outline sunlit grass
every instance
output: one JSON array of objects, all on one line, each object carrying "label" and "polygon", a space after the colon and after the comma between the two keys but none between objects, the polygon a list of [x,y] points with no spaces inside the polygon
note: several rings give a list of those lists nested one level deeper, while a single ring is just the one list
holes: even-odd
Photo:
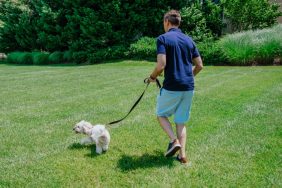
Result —
[{"label": "sunlit grass", "polygon": [[128,118],[121,123],[119,127],[110,129],[112,140],[109,151],[105,154],[99,156],[95,154],[95,146],[82,147],[78,143],[82,136],[73,133],[72,128],[75,123],[83,119],[94,123],[107,123],[124,116],[144,89],[143,79],[147,76],[154,67],[154,63],[135,61],[123,61],[125,62],[86,66],[26,66],[0,65],[0,84],[1,88],[0,109],[0,134],[1,138],[0,153],[0,187],[241,187],[281,187],[281,152],[282,68],[278,67],[206,67],[196,78],[196,90],[192,109],[191,120],[188,125],[189,136],[187,145],[189,157],[193,163],[192,168],[185,168],[173,159],[167,159],[162,155],[167,146],[168,139],[159,126],[154,115],[156,98],[158,91],[157,86],[151,85],[141,102]]}]

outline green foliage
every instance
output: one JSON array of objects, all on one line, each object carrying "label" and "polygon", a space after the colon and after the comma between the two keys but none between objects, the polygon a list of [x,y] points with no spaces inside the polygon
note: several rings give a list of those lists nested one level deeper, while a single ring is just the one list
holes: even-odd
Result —
[{"label": "green foliage", "polygon": [[125,54],[127,50],[127,48],[121,45],[122,46],[114,46],[106,48],[97,49],[96,51],[88,50],[90,51],[84,51],[72,52],[72,61],[76,63],[77,64],[92,64],[104,62],[105,60],[112,59],[120,59],[125,57],[126,56]]},{"label": "green foliage", "polygon": [[32,57],[31,53],[27,52],[13,52],[9,54],[8,53],[7,62],[7,63],[14,64],[24,64],[29,65],[27,64],[32,64]]},{"label": "green foliage", "polygon": [[33,52],[32,54],[33,64],[36,65],[45,65],[49,64],[49,53],[45,52]]},{"label": "green foliage", "polygon": [[[131,44],[143,36],[155,37],[163,32],[162,19],[165,12],[170,9],[179,9],[190,4],[190,1],[184,1],[180,0],[172,1],[167,0],[157,1],[135,1],[133,4],[131,0],[120,1],[122,0],[106,1],[101,0],[79,1],[66,0],[64,1],[49,1],[45,0],[37,1],[30,1],[24,0],[15,2],[7,0],[2,0],[0,6],[0,19],[5,23],[0,30],[0,44],[1,42],[0,51],[9,52],[17,50],[22,51],[74,51],[73,60],[77,62],[98,62],[107,58],[120,58]],[[196,36],[201,36],[205,31],[201,32],[198,30],[192,34],[199,34]]]},{"label": "green foliage", "polygon": [[18,59],[17,59],[19,64],[32,64],[33,63],[32,60],[32,54],[28,52],[24,52],[20,54],[19,55]]},{"label": "green foliage", "polygon": [[86,51],[79,51],[77,52],[73,52],[72,54],[72,58],[73,62],[77,64],[81,64],[86,63],[88,58],[87,55],[88,57],[88,52]]},{"label": "green foliage", "polygon": [[185,7],[180,10],[182,18],[181,26],[180,26],[183,32],[191,36],[195,42],[203,41],[212,39],[212,35],[210,30],[207,28],[206,24],[206,20],[201,9],[201,5],[198,3],[194,3],[196,4],[193,4],[189,7]]},{"label": "green foliage", "polygon": [[252,0],[248,1],[244,0],[226,1],[219,2],[214,0],[204,0],[202,4],[197,1],[185,1],[179,0],[171,1],[167,0],[153,1],[146,0],[142,1],[120,0],[107,1],[101,0],[78,1],[68,0],[61,1],[57,0],[51,1],[47,0],[35,1],[23,0],[18,1],[0,0],[0,51],[5,53],[15,51],[44,51],[49,52],[62,51],[71,51],[74,53],[68,55],[67,62],[71,61],[87,63],[97,63],[108,59],[124,57],[126,51],[130,48],[130,52],[138,54],[144,54],[139,57],[146,57],[151,56],[153,49],[148,46],[143,51],[136,45],[136,40],[141,44],[144,36],[155,37],[163,33],[163,14],[170,9],[176,9],[181,11],[183,21],[180,28],[197,42],[206,42],[218,37],[221,35],[223,8],[225,14],[232,22],[237,30],[260,28],[266,27],[272,25],[280,14],[277,9],[277,5],[270,5],[267,0]]},{"label": "green foliage", "polygon": [[223,0],[223,4],[225,9],[225,14],[228,19],[230,19],[231,23],[233,27],[233,30],[238,31],[240,31],[252,29],[260,29],[272,26],[276,23],[276,18],[282,15],[280,11],[278,10],[280,5],[271,3],[270,4],[269,0],[231,0],[233,1],[227,0]]},{"label": "green foliage", "polygon": [[131,58],[140,58],[151,59],[156,57],[156,39],[154,38],[146,37],[142,37],[136,42],[130,45],[129,51],[127,55]]},{"label": "green foliage", "polygon": [[282,36],[280,31],[282,30],[282,25],[278,25],[273,28],[253,31],[249,31],[237,33],[236,34],[228,35],[219,41],[219,45],[224,55],[232,65],[241,65],[264,64],[272,64],[275,57],[281,57],[282,51]]},{"label": "green foliage", "polygon": [[63,63],[64,61],[64,53],[62,52],[57,51],[52,53],[51,53],[48,58],[48,61],[52,64],[56,64]]},{"label": "green foliage", "polygon": [[20,5],[18,1],[11,3],[13,2],[6,0],[7,1],[2,0],[4,1],[0,1],[0,19],[2,23],[2,24],[0,28],[0,51],[3,52],[9,52],[22,50],[21,46],[18,43],[15,39],[17,34],[17,30],[16,29],[20,19],[19,15],[21,15],[22,11],[19,7]]},{"label": "green foliage", "polygon": [[7,55],[7,61],[6,59],[7,63],[13,64],[17,64],[18,63],[18,59],[19,55],[20,52],[13,52]]},{"label": "green foliage", "polygon": [[198,43],[197,48],[198,48],[200,53],[203,60],[204,65],[224,65],[228,64],[228,60],[225,57],[223,53],[218,44],[218,42],[210,41],[211,42],[206,41],[208,42],[204,42]]},{"label": "green foliage", "polygon": [[63,61],[66,62],[71,62],[72,61],[72,57],[73,53],[70,51],[65,51],[63,55]]},{"label": "green foliage", "polygon": [[205,0],[203,3],[202,8],[203,16],[205,17],[206,23],[206,27],[211,31],[212,35],[216,38],[220,37],[222,35],[223,21],[223,7],[221,3],[220,2],[216,3],[215,2],[217,1],[213,0]]}]

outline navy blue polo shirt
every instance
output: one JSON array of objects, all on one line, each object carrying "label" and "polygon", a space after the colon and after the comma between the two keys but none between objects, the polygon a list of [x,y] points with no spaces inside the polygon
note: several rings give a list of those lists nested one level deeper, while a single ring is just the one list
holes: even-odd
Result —
[{"label": "navy blue polo shirt", "polygon": [[180,29],[176,28],[172,28],[164,34],[160,35],[157,39],[157,54],[166,54],[166,64],[164,72],[164,76],[165,78],[163,84],[163,88],[167,90],[174,91],[189,91],[194,90],[194,83],[193,68],[192,59],[200,56],[199,52],[195,45],[194,41],[188,36],[183,33]]}]

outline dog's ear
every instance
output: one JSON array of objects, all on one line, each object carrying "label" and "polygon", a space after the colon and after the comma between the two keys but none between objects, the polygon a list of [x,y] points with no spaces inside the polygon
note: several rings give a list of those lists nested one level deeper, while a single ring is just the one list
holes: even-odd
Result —
[{"label": "dog's ear", "polygon": [[82,126],[82,129],[83,133],[87,133],[89,131],[89,127],[87,126]]},{"label": "dog's ear", "polygon": [[92,124],[88,122],[84,121],[84,125],[88,128],[91,129],[92,128]]}]

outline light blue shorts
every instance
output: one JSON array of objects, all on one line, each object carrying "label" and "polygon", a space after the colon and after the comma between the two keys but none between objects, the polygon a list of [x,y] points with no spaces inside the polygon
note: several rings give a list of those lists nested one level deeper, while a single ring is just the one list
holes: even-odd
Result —
[{"label": "light blue shorts", "polygon": [[157,98],[157,103],[156,112],[158,117],[169,117],[173,115],[174,115],[174,122],[177,124],[182,124],[188,121],[190,116],[190,112],[192,103],[192,99],[194,94],[194,91],[170,91],[163,88],[160,91],[160,93]]}]

